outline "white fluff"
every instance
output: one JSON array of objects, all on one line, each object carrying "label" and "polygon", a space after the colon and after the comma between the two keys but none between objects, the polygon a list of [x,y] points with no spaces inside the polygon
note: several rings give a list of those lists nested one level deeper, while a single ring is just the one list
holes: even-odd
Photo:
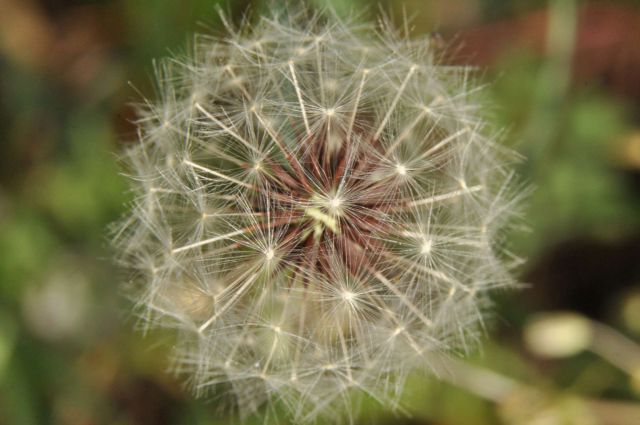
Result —
[{"label": "white fluff", "polygon": [[509,272],[515,256],[504,255],[500,233],[513,213],[516,198],[508,165],[514,155],[496,144],[497,135],[485,121],[470,68],[442,66],[429,37],[411,41],[383,30],[341,21],[331,14],[289,13],[262,19],[223,38],[197,36],[192,54],[188,58],[163,60],[158,68],[159,98],[141,107],[139,143],[125,153],[136,199],[115,238],[127,266],[134,270],[135,301],[147,326],[176,329],[178,338],[175,351],[177,371],[187,373],[198,395],[215,388],[227,388],[241,414],[250,414],[265,403],[280,403],[294,421],[309,421],[320,415],[344,418],[352,414],[352,398],[365,394],[392,408],[396,406],[408,373],[433,369],[436,356],[467,349],[478,338],[489,290],[514,284]]}]

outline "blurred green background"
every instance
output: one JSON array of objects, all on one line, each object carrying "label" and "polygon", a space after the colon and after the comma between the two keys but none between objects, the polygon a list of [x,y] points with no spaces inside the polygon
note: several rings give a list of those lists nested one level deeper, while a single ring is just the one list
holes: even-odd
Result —
[{"label": "blurred green background", "polygon": [[[470,425],[493,424],[553,425],[640,424],[640,114],[640,1],[413,0],[397,1],[334,0],[329,3],[342,15],[353,11],[373,20],[380,7],[401,23],[403,15],[410,16],[414,36],[434,31],[451,46],[449,62],[480,66],[479,78],[491,83],[486,90],[488,115],[505,129],[505,140],[526,158],[518,167],[523,180],[535,188],[523,209],[528,231],[514,233],[511,243],[528,261],[519,272],[527,285],[523,290],[497,294],[495,312],[488,329],[484,348],[461,363],[453,363],[444,383],[420,377],[409,380],[404,405],[409,415],[394,415],[367,403],[359,423]],[[167,370],[168,336],[160,334],[141,336],[118,287],[122,277],[111,262],[106,227],[121,215],[129,195],[116,163],[117,151],[135,138],[133,102],[153,94],[152,59],[185,50],[193,31],[221,34],[221,25],[213,7],[219,5],[238,22],[249,7],[258,12],[270,6],[258,0],[0,0],[0,424],[223,424],[235,422],[215,401],[195,400]]]}]

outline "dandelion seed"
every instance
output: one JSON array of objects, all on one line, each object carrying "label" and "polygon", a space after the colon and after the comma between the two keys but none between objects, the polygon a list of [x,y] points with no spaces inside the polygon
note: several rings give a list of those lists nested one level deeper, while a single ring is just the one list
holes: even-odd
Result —
[{"label": "dandelion seed", "polygon": [[343,299],[346,301],[350,303],[354,300],[356,296],[356,294],[352,293],[354,292],[346,291],[342,294]]},{"label": "dandelion seed", "polygon": [[401,176],[405,176],[407,174],[407,170],[405,165],[401,164],[397,164],[396,166],[396,170],[397,174]]},{"label": "dandelion seed", "polygon": [[341,206],[343,202],[341,198],[336,196],[336,197],[331,198],[328,203],[330,208],[331,212],[335,214],[339,211]]},{"label": "dandelion seed", "polygon": [[333,15],[292,12],[259,20],[254,26],[231,31],[226,38],[197,37],[192,54],[185,61],[167,60],[158,69],[161,97],[155,102],[145,102],[140,111],[140,142],[125,153],[137,199],[115,234],[123,263],[135,272],[133,295],[147,326],[175,329],[179,337],[175,353],[176,371],[187,374],[198,396],[226,388],[240,415],[249,415],[267,403],[279,403],[295,422],[311,421],[321,414],[336,422],[354,413],[348,401],[365,394],[389,406],[397,406],[404,378],[411,372],[433,370],[432,356],[472,346],[479,336],[486,297],[493,288],[512,286],[510,255],[501,255],[501,233],[515,212],[513,173],[508,170],[509,155],[484,119],[467,69],[439,65],[440,52],[425,48],[429,43],[398,38],[386,28],[373,37],[374,28],[337,20]]},{"label": "dandelion seed", "polygon": [[425,255],[426,255],[430,254],[432,247],[432,241],[428,239],[425,239],[421,247],[421,253]]},{"label": "dandelion seed", "polygon": [[274,250],[272,249],[268,249],[265,253],[265,257],[267,261],[270,261],[274,258],[275,254]]}]

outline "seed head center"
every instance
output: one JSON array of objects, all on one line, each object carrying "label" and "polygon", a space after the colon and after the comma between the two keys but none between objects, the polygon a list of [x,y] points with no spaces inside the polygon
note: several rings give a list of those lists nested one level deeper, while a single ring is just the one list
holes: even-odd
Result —
[{"label": "seed head center", "polygon": [[332,211],[333,212],[337,212],[342,204],[343,203],[342,199],[336,196],[337,197],[330,198],[329,201],[329,206]]}]

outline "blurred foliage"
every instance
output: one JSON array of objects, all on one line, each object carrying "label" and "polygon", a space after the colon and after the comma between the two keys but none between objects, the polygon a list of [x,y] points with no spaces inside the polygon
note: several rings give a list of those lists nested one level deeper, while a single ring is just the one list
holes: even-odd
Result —
[{"label": "blurred foliage", "polygon": [[[520,272],[529,286],[521,292],[500,294],[483,351],[470,356],[465,367],[452,364],[444,382],[417,376],[410,378],[403,402],[408,414],[384,412],[371,401],[364,401],[362,423],[461,424],[639,424],[640,364],[637,342],[640,337],[640,171],[640,53],[632,47],[639,40],[640,2],[628,0],[594,5],[601,11],[589,14],[590,2],[535,1],[457,0],[427,2],[406,0],[404,6],[390,0],[379,5],[400,23],[404,14],[413,18],[415,34],[436,30],[444,37],[474,50],[464,58],[482,69],[481,78],[492,81],[485,94],[497,125],[506,129],[505,141],[524,155],[519,168],[524,181],[536,187],[522,207],[530,231],[513,233],[514,251],[530,259]],[[106,227],[119,217],[129,196],[117,166],[117,151],[135,139],[134,114],[128,102],[140,100],[139,92],[152,97],[152,59],[187,50],[192,31],[223,32],[214,7],[219,6],[238,22],[250,5],[258,12],[274,6],[261,1],[193,0],[178,2],[166,0],[3,0],[0,27],[0,424],[222,424],[234,422],[216,401],[194,400],[166,370],[170,336],[159,334],[141,336],[117,287],[122,278],[110,262]],[[594,333],[586,349],[566,358],[543,358],[524,344],[522,336],[535,313],[556,308],[581,312]],[[328,1],[342,15],[353,10],[362,16],[375,16],[378,7],[364,0]],[[569,52],[546,42],[547,18],[575,31],[557,32],[555,42],[569,45]],[[607,21],[606,16],[628,16],[630,24],[615,19]],[[594,39],[601,50],[588,49]]]}]

